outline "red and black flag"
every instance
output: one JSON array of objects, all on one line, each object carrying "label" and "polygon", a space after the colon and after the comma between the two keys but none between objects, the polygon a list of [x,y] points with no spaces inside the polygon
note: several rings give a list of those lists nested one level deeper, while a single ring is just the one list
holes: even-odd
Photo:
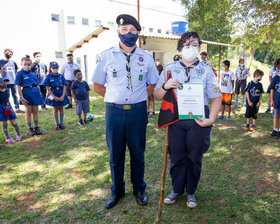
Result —
[{"label": "red and black flag", "polygon": [[[174,89],[169,89],[166,93],[162,101],[158,121],[158,129],[168,126],[178,121],[179,119],[178,107],[177,103],[177,99]],[[167,71],[167,75],[168,79],[172,77],[171,72],[172,71]]]}]

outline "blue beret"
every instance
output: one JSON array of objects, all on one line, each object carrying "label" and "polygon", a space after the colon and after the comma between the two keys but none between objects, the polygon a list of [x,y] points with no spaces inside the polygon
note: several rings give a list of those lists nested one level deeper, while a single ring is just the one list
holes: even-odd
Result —
[{"label": "blue beret", "polygon": [[116,23],[119,25],[128,25],[130,24],[134,26],[137,30],[137,31],[141,31],[141,27],[137,20],[132,16],[127,14],[122,14],[118,16],[116,20]]},{"label": "blue beret", "polygon": [[50,62],[50,68],[58,68],[59,66],[59,64],[58,63],[53,61],[54,62]]}]

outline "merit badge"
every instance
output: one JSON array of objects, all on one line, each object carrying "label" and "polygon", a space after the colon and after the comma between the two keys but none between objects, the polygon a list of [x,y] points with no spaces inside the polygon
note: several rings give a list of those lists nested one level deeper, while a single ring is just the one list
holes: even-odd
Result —
[{"label": "merit badge", "polygon": [[142,81],[143,79],[143,74],[139,74],[139,81]]},{"label": "merit badge", "polygon": [[193,113],[191,112],[189,112],[188,115],[191,119],[193,117]]},{"label": "merit badge", "polygon": [[201,75],[205,72],[203,68],[200,68],[196,70],[196,73],[199,75]]},{"label": "merit badge", "polygon": [[117,71],[116,73],[115,68],[113,72],[113,77],[117,77]]},{"label": "merit badge", "polygon": [[182,86],[181,82],[178,88],[180,90],[184,89],[183,88],[183,84]]},{"label": "merit badge", "polygon": [[143,62],[144,60],[144,58],[140,56],[139,59],[140,62]]}]

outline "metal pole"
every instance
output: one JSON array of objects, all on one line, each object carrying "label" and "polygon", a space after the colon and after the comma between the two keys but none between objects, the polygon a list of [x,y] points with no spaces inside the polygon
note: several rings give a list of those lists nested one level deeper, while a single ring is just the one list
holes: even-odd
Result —
[{"label": "metal pole", "polygon": [[219,58],[218,71],[218,78],[220,81],[220,71],[221,57],[221,46],[219,46]]}]

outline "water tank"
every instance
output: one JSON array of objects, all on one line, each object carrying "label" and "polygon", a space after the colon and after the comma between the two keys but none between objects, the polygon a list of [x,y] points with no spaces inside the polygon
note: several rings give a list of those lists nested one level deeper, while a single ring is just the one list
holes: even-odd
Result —
[{"label": "water tank", "polygon": [[184,33],[188,30],[188,22],[182,21],[176,21],[178,22],[173,22],[171,25],[172,34],[178,35],[182,35]]}]

